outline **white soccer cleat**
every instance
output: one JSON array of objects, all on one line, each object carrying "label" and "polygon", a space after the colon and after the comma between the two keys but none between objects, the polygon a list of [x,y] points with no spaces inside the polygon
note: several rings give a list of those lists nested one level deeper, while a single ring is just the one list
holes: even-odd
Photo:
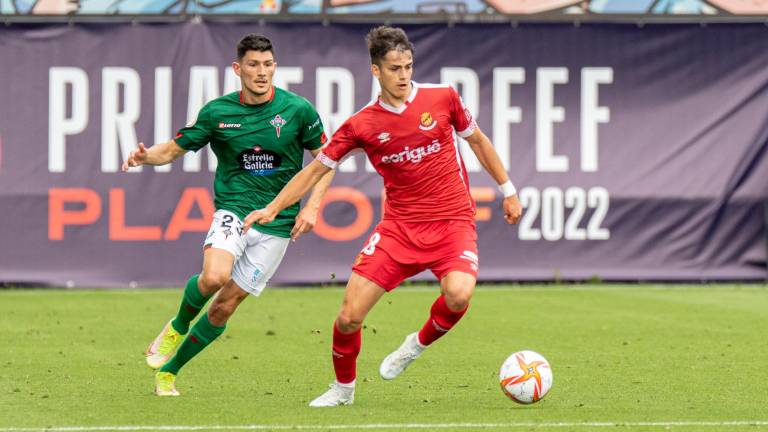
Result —
[{"label": "white soccer cleat", "polygon": [[406,337],[404,341],[399,348],[384,358],[380,366],[380,374],[383,379],[388,380],[392,380],[401,374],[413,361],[419,357],[427,347],[418,342],[418,333],[412,333]]},{"label": "white soccer cleat", "polygon": [[346,385],[335,382],[330,385],[328,390],[314,400],[310,402],[309,407],[329,407],[345,405],[351,405],[354,401],[354,382],[350,385]]},{"label": "white soccer cleat", "polygon": [[145,353],[146,361],[147,365],[153,369],[157,369],[163,366],[173,355],[183,339],[183,335],[181,335],[171,326],[172,319],[164,327],[154,341],[150,344]]}]

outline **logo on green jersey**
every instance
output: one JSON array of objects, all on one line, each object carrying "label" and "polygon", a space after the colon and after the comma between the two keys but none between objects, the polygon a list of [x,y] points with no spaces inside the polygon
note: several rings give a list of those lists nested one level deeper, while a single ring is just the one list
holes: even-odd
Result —
[{"label": "logo on green jersey", "polygon": [[281,164],[281,155],[272,151],[263,149],[262,147],[257,145],[250,149],[241,152],[238,156],[238,162],[242,169],[247,171],[254,176],[264,176],[273,174],[277,172]]},{"label": "logo on green jersey", "polygon": [[275,128],[277,137],[279,138],[280,136],[280,131],[283,126],[288,122],[285,120],[278,114],[270,121],[270,124]]}]

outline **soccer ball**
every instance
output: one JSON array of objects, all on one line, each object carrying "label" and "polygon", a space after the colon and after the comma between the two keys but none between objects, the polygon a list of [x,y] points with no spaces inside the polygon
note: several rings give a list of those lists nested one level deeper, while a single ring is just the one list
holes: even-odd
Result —
[{"label": "soccer ball", "polygon": [[541,355],[533,351],[523,350],[512,354],[505,360],[500,369],[499,378],[502,390],[512,400],[521,404],[531,404],[540,400],[548,393],[552,385],[553,377],[549,362]]}]

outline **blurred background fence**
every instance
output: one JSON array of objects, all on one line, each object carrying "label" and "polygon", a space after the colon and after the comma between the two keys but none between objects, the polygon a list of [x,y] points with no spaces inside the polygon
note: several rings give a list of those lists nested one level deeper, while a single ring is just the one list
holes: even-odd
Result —
[{"label": "blurred background fence", "polygon": [[[235,44],[245,34],[258,30],[274,40],[278,65],[275,83],[310,99],[331,133],[377,93],[363,39],[373,23],[402,24],[415,44],[415,81],[454,84],[509,168],[526,209],[521,225],[510,229],[501,219],[499,192],[460,139],[477,205],[482,280],[765,280],[768,179],[768,2],[750,1],[403,1],[14,1],[0,0],[5,25],[0,33],[0,187],[0,282],[65,286],[177,286],[201,265],[201,245],[213,210],[211,184],[217,160],[206,149],[166,167],[119,173],[119,165],[138,142],[153,143],[170,139],[208,100],[240,88],[231,68]],[[315,231],[290,247],[275,283],[324,283],[347,278],[351,262],[381,215],[382,182],[360,155],[340,167]]]}]

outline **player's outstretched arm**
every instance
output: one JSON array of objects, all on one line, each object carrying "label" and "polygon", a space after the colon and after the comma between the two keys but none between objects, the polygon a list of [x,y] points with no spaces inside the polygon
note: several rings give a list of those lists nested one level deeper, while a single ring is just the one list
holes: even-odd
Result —
[{"label": "player's outstretched arm", "polygon": [[248,230],[254,223],[261,224],[271,223],[282,210],[298,201],[308,192],[310,188],[317,184],[324,175],[331,169],[319,161],[315,159],[290,180],[273,201],[264,208],[252,212],[245,218],[244,225],[244,232]]},{"label": "player's outstretched arm", "polygon": [[[320,204],[335,174],[335,170],[328,170],[315,185],[310,196],[305,205],[297,216],[295,224],[291,232],[292,241],[296,241],[301,235],[310,231],[314,228],[317,220],[317,214],[319,210]],[[310,151],[313,157],[317,157],[321,150],[318,149]]]},{"label": "player's outstretched arm", "polygon": [[511,188],[512,191],[507,190],[503,192],[505,196],[503,203],[504,217],[508,224],[517,224],[521,218],[522,212],[522,208],[517,195],[510,181],[507,173],[498,155],[489,138],[477,127],[469,137],[465,138],[481,164],[484,168],[501,187]]},{"label": "player's outstretched arm", "polygon": [[129,168],[144,165],[163,165],[171,162],[187,152],[186,150],[179,146],[174,139],[166,142],[155,145],[149,148],[145,147],[143,142],[140,142],[137,149],[131,152],[129,156],[122,165],[122,171],[126,172]]}]

